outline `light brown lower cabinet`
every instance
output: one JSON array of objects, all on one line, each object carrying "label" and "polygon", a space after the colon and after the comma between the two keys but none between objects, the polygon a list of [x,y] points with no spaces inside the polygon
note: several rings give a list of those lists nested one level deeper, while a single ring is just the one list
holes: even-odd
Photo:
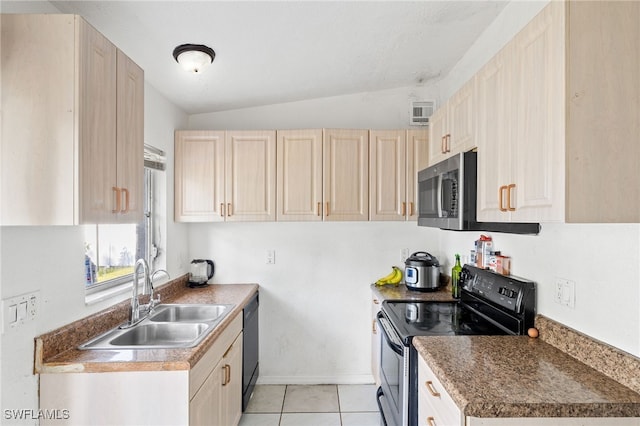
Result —
[{"label": "light brown lower cabinet", "polygon": [[[190,381],[189,426],[207,425],[233,426],[238,424],[242,413],[242,332],[236,333],[238,326],[242,326],[242,317],[238,316],[233,325],[235,330],[226,330],[190,372]],[[236,335],[232,343],[228,342]]]},{"label": "light brown lower cabinet", "polygon": [[126,426],[185,425],[196,426],[236,426],[241,416],[242,384],[242,315],[238,315],[224,330],[198,362],[190,369],[174,370],[58,373],[40,373],[40,409],[57,414],[40,420],[40,425],[83,425],[108,424]]}]

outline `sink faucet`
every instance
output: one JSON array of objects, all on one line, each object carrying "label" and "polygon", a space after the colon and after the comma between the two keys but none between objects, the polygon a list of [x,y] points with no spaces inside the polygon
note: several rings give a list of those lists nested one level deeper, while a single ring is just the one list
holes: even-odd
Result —
[{"label": "sink faucet", "polygon": [[[153,286],[150,278],[148,265],[145,259],[141,258],[136,261],[134,268],[130,315],[128,323],[123,328],[130,327],[141,321],[144,317],[140,318],[141,311],[145,310],[145,316],[149,314],[153,308],[159,301],[159,297],[156,299],[153,298]],[[142,295],[146,294],[150,295],[149,303],[145,305],[140,305],[138,291],[138,273],[140,268],[142,268],[143,280],[144,281]]]}]

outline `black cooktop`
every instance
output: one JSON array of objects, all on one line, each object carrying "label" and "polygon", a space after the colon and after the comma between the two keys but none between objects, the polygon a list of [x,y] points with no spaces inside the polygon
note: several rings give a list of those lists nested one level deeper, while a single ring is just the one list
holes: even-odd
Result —
[{"label": "black cooktop", "polygon": [[457,302],[445,302],[425,301],[421,302],[411,301],[383,301],[382,309],[392,323],[404,344],[409,346],[413,336],[443,336],[466,335],[504,335],[508,333]]}]

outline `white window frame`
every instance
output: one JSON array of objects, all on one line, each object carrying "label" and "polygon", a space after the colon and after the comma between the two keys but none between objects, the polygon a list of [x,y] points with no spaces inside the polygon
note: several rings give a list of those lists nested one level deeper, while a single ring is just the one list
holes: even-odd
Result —
[{"label": "white window frame", "polygon": [[[155,193],[153,170],[165,171],[164,152],[151,146],[145,145],[144,197],[143,208],[144,208],[143,219],[136,226],[136,232],[142,226],[144,226],[145,236],[144,240],[145,246],[142,252],[138,246],[139,240],[136,244],[135,255],[136,259],[140,257],[139,254],[143,254],[146,261],[151,266],[158,253],[158,249],[155,244],[153,232],[154,220],[154,191]],[[85,286],[86,303],[92,303],[130,290],[133,282],[132,276],[127,274],[123,276],[89,286]],[[99,225],[96,225],[96,237],[99,238]],[[138,240],[137,234],[135,239]]]}]

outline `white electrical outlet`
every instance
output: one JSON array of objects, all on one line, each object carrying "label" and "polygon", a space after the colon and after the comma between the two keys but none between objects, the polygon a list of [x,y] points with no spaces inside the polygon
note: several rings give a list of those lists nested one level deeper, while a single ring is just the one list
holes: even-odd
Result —
[{"label": "white electrical outlet", "polygon": [[563,298],[564,304],[570,308],[575,308],[575,282],[568,279],[563,291]]},{"label": "white electrical outlet", "polygon": [[6,299],[2,301],[2,326],[3,332],[19,327],[30,321],[35,320],[39,309],[39,291],[34,292],[21,295]]},{"label": "white electrical outlet", "polygon": [[404,264],[406,260],[409,256],[409,249],[407,248],[403,248],[401,251],[401,264]]},{"label": "white electrical outlet", "polygon": [[567,281],[563,279],[556,278],[554,292],[554,299],[555,303],[560,304],[562,304],[562,296],[564,284]]},{"label": "white electrical outlet", "polygon": [[575,282],[570,280],[560,278],[556,278],[554,292],[554,299],[555,303],[571,308],[575,308]]},{"label": "white electrical outlet", "polygon": [[266,257],[266,264],[275,264],[275,250],[267,250]]}]

